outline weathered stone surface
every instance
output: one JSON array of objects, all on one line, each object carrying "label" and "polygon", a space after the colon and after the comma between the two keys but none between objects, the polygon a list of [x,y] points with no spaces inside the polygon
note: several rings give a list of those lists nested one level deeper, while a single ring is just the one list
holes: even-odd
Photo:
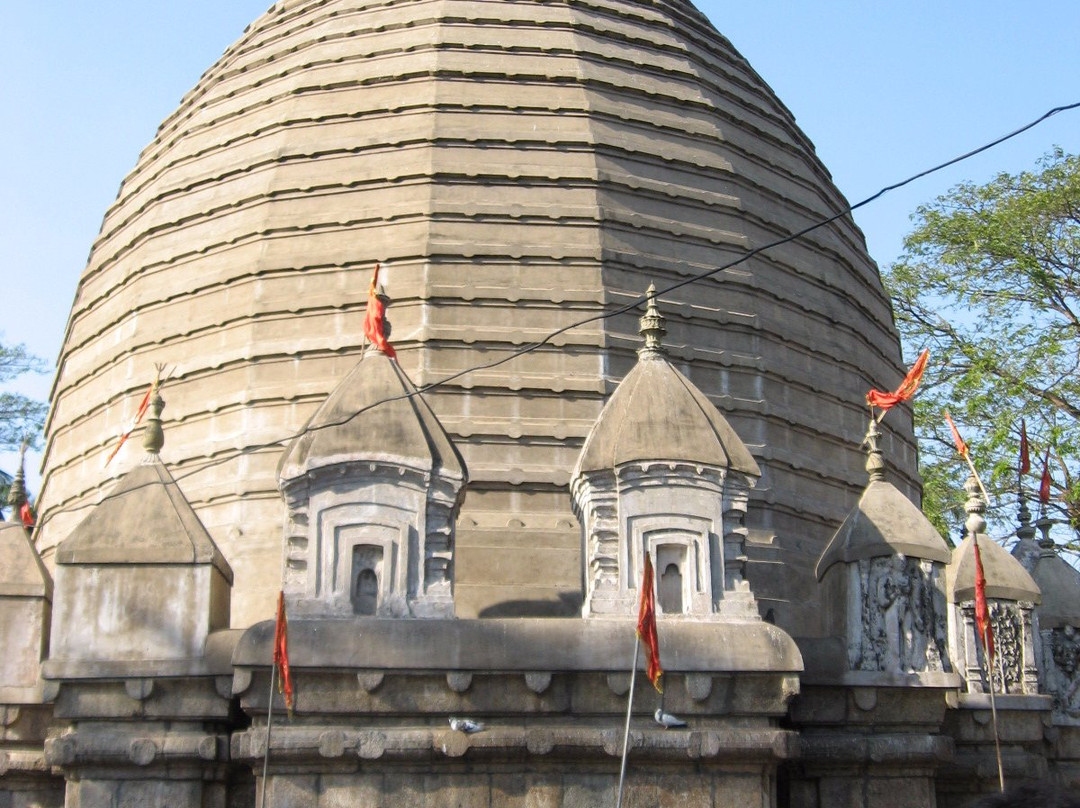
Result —
[{"label": "weathered stone surface", "polygon": [[[281,507],[274,499],[278,451],[260,446],[294,435],[356,361],[362,340],[360,324],[372,264],[382,259],[402,366],[420,387],[634,298],[653,280],[660,286],[716,267],[842,209],[845,203],[790,113],[728,43],[686,2],[643,7],[637,3],[350,3],[277,5],[207,72],[146,148],[105,218],[79,287],[60,364],[49,431],[40,544],[47,559],[80,518],[71,510],[109,489],[96,463],[103,435],[117,434],[131,416],[156,360],[175,366],[171,384],[171,460],[183,468],[235,456],[185,480],[185,493],[238,575],[232,624],[244,628],[270,613],[277,588]],[[742,436],[767,478],[751,503],[750,520],[778,534],[778,546],[794,576],[805,576],[861,485],[859,452],[847,442],[864,418],[863,396],[870,385],[889,389],[903,374],[888,305],[858,229],[847,217],[670,296],[677,309],[668,336],[673,358]],[[633,317],[627,314],[571,330],[525,357],[461,377],[432,391],[429,403],[461,448],[475,482],[463,512],[483,527],[522,523],[507,532],[523,548],[553,531],[556,511],[569,521],[567,485],[574,460],[605,399],[633,362]],[[468,615],[517,599],[501,577],[473,555],[458,567]],[[752,559],[748,573],[789,630],[814,627],[813,611],[787,606],[792,587]],[[898,410],[890,420],[902,489],[916,490],[914,447],[908,413]],[[537,584],[526,600],[556,604],[563,581]],[[120,474],[134,456],[127,447],[110,468]],[[800,528],[773,510],[809,515]]]}]

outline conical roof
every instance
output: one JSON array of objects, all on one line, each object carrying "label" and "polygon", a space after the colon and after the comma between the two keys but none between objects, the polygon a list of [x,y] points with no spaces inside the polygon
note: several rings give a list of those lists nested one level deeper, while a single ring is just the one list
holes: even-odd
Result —
[{"label": "conical roof", "polygon": [[[101,479],[99,456],[129,418],[155,361],[171,364],[172,458],[177,468],[201,470],[185,479],[184,490],[228,557],[243,555],[248,570],[233,593],[233,626],[259,619],[279,575],[281,503],[277,495],[278,441],[298,432],[354,363],[371,265],[381,259],[395,306],[395,342],[404,369],[421,385],[487,364],[431,391],[426,398],[466,459],[472,481],[462,520],[502,531],[509,551],[563,559],[545,569],[579,569],[567,488],[574,462],[607,397],[633,364],[634,320],[629,314],[593,320],[510,362],[490,364],[558,329],[614,310],[654,278],[660,288],[719,266],[843,210],[846,203],[791,114],[757,73],[688,1],[609,0],[557,3],[362,0],[289,0],[275,4],[207,71],[143,151],[106,215],[77,290],[54,387],[44,463],[39,544],[46,559],[114,480]],[[669,342],[673,364],[725,413],[767,472],[750,509],[768,506],[808,517],[796,536],[780,529],[774,547],[787,569],[805,576],[862,485],[861,458],[844,440],[870,386],[888,390],[903,374],[899,344],[878,273],[852,220],[845,217],[668,296],[674,317]],[[902,446],[897,486],[917,490],[910,415],[896,412],[892,425]],[[580,583],[569,573],[550,582],[551,597]],[[511,565],[488,565],[476,574],[496,577]],[[462,597],[459,615],[485,608]],[[472,573],[464,561],[455,571],[464,582]]]},{"label": "conical roof", "polygon": [[864,444],[868,449],[867,469],[870,480],[859,501],[830,541],[817,564],[816,573],[819,581],[831,566],[837,563],[849,563],[863,559],[899,554],[909,557],[949,563],[953,556],[946,542],[919,508],[886,479],[884,455],[879,445],[880,435],[877,421],[872,416]]},{"label": "conical roof", "polygon": [[[1040,588],[1020,563],[1010,553],[986,536],[979,536],[980,555],[986,579],[986,597],[1020,601],[1032,601],[1037,604],[1042,600]],[[947,590],[950,600],[956,603],[973,600],[975,595],[975,562],[973,536],[969,535],[953,553],[953,558],[947,570]]]},{"label": "conical roof", "polygon": [[4,559],[0,572],[0,596],[38,597],[51,598],[52,592],[52,580],[50,575],[32,544],[30,534],[21,523],[14,521],[0,522],[0,558]]},{"label": "conical roof", "polygon": [[951,560],[952,554],[946,542],[920,510],[889,481],[876,480],[869,483],[858,503],[835,534],[818,563],[816,573],[819,580],[834,563],[849,563],[863,559],[897,554],[947,563]]},{"label": "conical roof", "polygon": [[692,382],[670,364],[660,343],[665,330],[663,318],[656,306],[654,287],[650,286],[647,312],[641,319],[640,332],[647,342],[639,352],[639,361],[619,385],[601,413],[586,441],[574,472],[574,478],[586,472],[614,469],[631,462],[668,461],[701,464],[738,471],[754,477],[760,476],[760,470],[747,448],[719,411]]},{"label": "conical roof", "polygon": [[316,469],[359,461],[378,461],[427,472],[436,472],[464,482],[467,477],[464,462],[437,418],[395,361],[379,351],[370,350],[331,394],[284,454],[279,475],[283,482],[301,477]]},{"label": "conical roof", "polygon": [[234,577],[231,568],[159,456],[164,440],[161,424],[161,412],[164,405],[155,381],[150,413],[143,436],[146,455],[142,462],[126,473],[115,486],[57,549],[57,562],[67,564],[155,564],[213,564],[230,583]]}]

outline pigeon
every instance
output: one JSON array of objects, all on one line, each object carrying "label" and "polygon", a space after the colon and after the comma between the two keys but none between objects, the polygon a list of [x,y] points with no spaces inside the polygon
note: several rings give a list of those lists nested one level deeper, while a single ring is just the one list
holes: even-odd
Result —
[{"label": "pigeon", "polygon": [[482,731],[486,727],[483,723],[469,719],[455,718],[449,718],[449,723],[452,730],[470,734]]},{"label": "pigeon", "polygon": [[657,709],[654,714],[654,720],[666,729],[686,727],[688,723],[675,716],[660,709]]}]

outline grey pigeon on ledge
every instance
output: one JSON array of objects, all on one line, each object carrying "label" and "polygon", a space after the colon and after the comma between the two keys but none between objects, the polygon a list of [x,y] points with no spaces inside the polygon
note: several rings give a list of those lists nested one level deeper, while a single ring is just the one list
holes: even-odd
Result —
[{"label": "grey pigeon on ledge", "polygon": [[484,730],[485,726],[482,722],[474,721],[470,719],[454,718],[449,718],[449,724],[452,730],[470,734]]},{"label": "grey pigeon on ledge", "polygon": [[671,714],[666,712],[661,709],[657,709],[654,714],[654,720],[666,729],[686,727],[688,723]]}]

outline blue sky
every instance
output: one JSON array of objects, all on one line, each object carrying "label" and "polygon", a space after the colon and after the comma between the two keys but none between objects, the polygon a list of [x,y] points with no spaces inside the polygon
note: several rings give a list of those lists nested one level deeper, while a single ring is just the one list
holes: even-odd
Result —
[{"label": "blue sky", "polygon": [[[893,182],[976,147],[1035,118],[1052,107],[1080,101],[1080,4],[1074,0],[1020,3],[999,0],[890,3],[869,0],[728,2],[704,0],[697,5],[775,90],[813,142],[841,191],[854,202]],[[3,246],[0,329],[4,342],[22,342],[51,363],[57,357],[77,280],[108,205],[159,123],[243,29],[269,6],[268,0],[191,0],[169,3],[123,0],[89,3],[53,2],[8,4],[0,60],[0,239]],[[1063,114],[988,153],[890,195],[855,214],[873,256],[883,267],[897,256],[913,210],[963,180],[984,181],[997,172],[1025,170],[1054,146],[1080,152],[1080,110]],[[46,398],[50,378],[24,380],[23,391]],[[13,468],[12,456],[0,454],[0,468]],[[36,494],[37,468],[28,468],[32,489]]]}]

